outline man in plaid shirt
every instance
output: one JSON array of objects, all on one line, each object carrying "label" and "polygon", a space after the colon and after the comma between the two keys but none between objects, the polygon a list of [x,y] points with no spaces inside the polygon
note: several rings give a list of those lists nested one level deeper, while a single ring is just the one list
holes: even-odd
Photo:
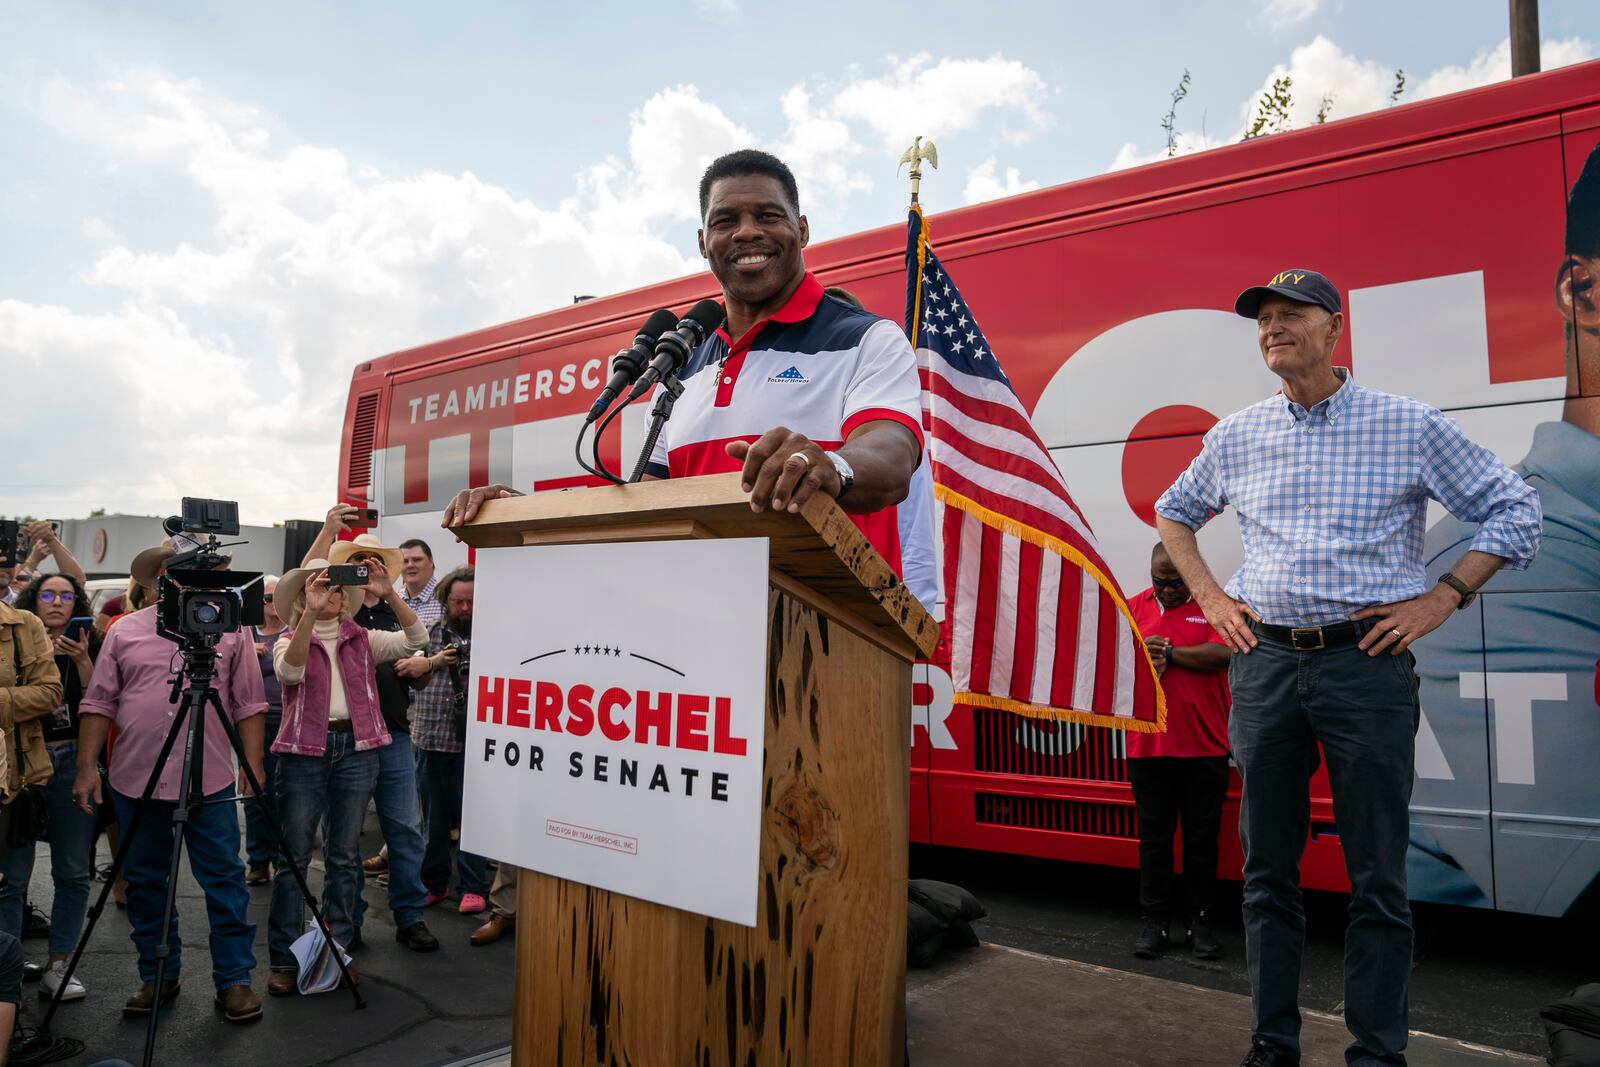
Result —
[{"label": "man in plaid shirt", "polygon": [[[1439,626],[1501,568],[1526,569],[1540,546],[1541,514],[1537,492],[1440,412],[1420,402],[1364,388],[1330,360],[1345,323],[1338,290],[1318,272],[1296,268],[1241,293],[1235,311],[1257,321],[1259,346],[1267,367],[1283,381],[1281,393],[1221,420],[1206,436],[1201,453],[1156,504],[1158,531],[1207,619],[1232,648],[1230,742],[1243,785],[1240,826],[1245,852],[1244,918],[1253,1000],[1253,1040],[1244,1067],[1284,1067],[1300,1063],[1298,994],[1305,925],[1297,874],[1309,831],[1309,779],[1322,752],[1327,759],[1334,811],[1353,889],[1345,957],[1345,1019],[1354,1039],[1346,1052],[1350,1067],[1404,1063],[1412,934],[1405,868],[1419,703],[1411,644]],[[1468,552],[1429,589],[1422,552],[1428,499],[1479,527]],[[1199,555],[1195,531],[1230,504],[1237,510],[1246,555],[1224,589]]]},{"label": "man in plaid shirt", "polygon": [[411,736],[431,798],[427,816],[427,839],[422,871],[429,906],[449,900],[448,888],[453,866],[459,876],[460,914],[476,914],[486,910],[489,885],[485,858],[459,850],[464,772],[465,696],[470,664],[461,660],[456,650],[463,640],[470,643],[475,572],[471,566],[462,566],[438,581],[436,594],[445,614],[431,626],[424,656],[396,667],[420,689],[414,702]]}]

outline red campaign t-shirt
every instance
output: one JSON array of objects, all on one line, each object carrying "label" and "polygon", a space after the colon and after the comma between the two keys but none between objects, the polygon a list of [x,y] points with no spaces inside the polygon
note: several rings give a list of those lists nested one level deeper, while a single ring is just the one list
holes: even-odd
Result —
[{"label": "red campaign t-shirt", "polygon": [[[1184,757],[1209,757],[1230,755],[1227,728],[1231,700],[1226,671],[1196,671],[1169,665],[1159,680],[1167,702],[1167,733],[1131,733],[1128,739],[1128,758],[1161,756]],[[1178,607],[1164,610],[1151,588],[1131,597],[1128,605],[1143,636],[1164,636],[1177,647],[1226,642],[1209,624],[1193,598]]]}]

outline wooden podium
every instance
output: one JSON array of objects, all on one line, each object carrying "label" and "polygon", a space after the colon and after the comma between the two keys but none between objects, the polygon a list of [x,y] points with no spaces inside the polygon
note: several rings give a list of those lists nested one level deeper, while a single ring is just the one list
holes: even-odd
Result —
[{"label": "wooden podium", "polygon": [[798,514],[753,512],[735,474],[489,501],[461,535],[475,547],[726,537],[770,537],[770,579],[758,921],[753,929],[533,872],[523,873],[518,900],[513,1064],[656,1067],[898,1065],[903,1056],[911,663],[934,649],[938,627],[834,501],[819,494]]}]

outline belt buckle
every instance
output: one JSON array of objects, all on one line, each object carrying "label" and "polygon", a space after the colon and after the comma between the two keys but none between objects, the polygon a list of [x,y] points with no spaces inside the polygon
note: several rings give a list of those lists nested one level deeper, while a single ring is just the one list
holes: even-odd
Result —
[{"label": "belt buckle", "polygon": [[[1290,644],[1296,651],[1319,651],[1326,648],[1322,627],[1307,627],[1303,628],[1290,628]],[[1309,635],[1315,638],[1315,644],[1302,644],[1302,635]]]}]

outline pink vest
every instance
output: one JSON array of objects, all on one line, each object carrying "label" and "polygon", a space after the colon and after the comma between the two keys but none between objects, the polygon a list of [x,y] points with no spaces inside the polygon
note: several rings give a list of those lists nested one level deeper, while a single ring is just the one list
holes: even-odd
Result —
[{"label": "pink vest", "polygon": [[[329,716],[330,663],[322,640],[314,636],[308,648],[303,680],[283,686],[283,716],[277,739],[271,747],[273,753],[320,757],[326,753]],[[379,707],[373,658],[367,630],[349,618],[343,618],[336,642],[336,651],[356,749],[360,751],[382,747],[392,743]],[[291,640],[290,631],[286,630],[280,640]]]}]

